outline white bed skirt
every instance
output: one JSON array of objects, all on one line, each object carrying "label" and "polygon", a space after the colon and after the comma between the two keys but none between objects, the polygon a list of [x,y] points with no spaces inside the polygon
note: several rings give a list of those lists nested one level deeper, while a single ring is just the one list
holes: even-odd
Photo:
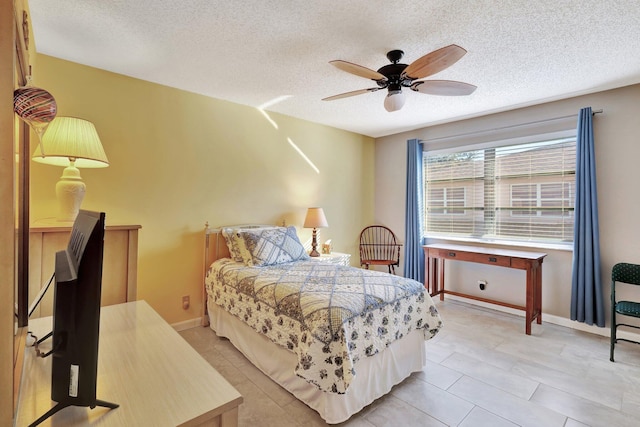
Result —
[{"label": "white bed skirt", "polygon": [[297,361],[295,354],[279,346],[218,306],[209,299],[208,303],[210,326],[219,336],[225,337],[259,369],[297,398],[319,413],[328,424],[342,423],[378,398],[388,393],[394,385],[398,384],[412,373],[422,370],[425,364],[425,344],[423,330],[415,330],[400,340],[394,342],[384,351],[374,356],[362,359],[355,365],[356,375],[345,395],[324,392],[296,375],[294,371]]}]

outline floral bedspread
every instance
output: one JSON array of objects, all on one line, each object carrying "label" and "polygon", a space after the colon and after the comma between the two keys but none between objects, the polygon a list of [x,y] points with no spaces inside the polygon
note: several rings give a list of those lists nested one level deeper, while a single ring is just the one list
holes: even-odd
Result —
[{"label": "floral bedspread", "polygon": [[315,261],[300,261],[253,268],[226,258],[214,262],[207,273],[206,288],[213,301],[274,342],[294,352],[299,359],[294,373],[323,390],[340,394],[345,393],[355,375],[358,360],[384,350],[389,344],[416,329],[423,329],[426,340],[434,336],[443,324],[431,298],[419,282],[401,277],[375,271]]}]

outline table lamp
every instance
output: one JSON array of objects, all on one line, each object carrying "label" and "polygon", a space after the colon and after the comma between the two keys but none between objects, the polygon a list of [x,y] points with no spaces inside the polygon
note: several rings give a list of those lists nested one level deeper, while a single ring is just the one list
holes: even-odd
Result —
[{"label": "table lamp", "polygon": [[321,255],[317,250],[317,228],[329,227],[324,213],[322,208],[315,207],[313,208],[308,208],[308,209],[303,227],[306,228],[313,228],[312,243],[312,250],[309,255],[313,257],[317,257]]},{"label": "table lamp", "polygon": [[42,147],[38,146],[35,151],[32,160],[41,163],[65,167],[62,175],[56,186],[56,194],[59,206],[58,221],[66,221],[73,222],[77,215],[86,191],[86,186],[82,179],[78,168],[98,168],[107,167],[109,163],[94,125],[90,122],[79,118],[71,117],[56,117],[49,125],[40,142]]}]

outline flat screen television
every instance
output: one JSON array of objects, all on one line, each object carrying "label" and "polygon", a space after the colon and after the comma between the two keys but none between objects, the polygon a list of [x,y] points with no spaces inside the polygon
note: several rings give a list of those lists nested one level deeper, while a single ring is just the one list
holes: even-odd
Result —
[{"label": "flat screen television", "polygon": [[105,213],[81,210],[74,222],[67,248],[56,253],[52,341],[52,352],[51,399],[58,403],[31,425],[35,426],[67,406],[80,406],[93,408],[102,406],[115,409],[118,405],[96,399],[100,313],[105,222]]}]

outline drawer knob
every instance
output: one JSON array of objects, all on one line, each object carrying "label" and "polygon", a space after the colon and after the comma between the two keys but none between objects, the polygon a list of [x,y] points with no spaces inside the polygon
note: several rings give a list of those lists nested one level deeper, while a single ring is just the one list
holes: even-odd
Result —
[{"label": "drawer knob", "polygon": [[454,252],[449,252],[448,256],[453,257],[457,256],[456,255],[456,253]]},{"label": "drawer knob", "polygon": [[493,257],[489,257],[489,262],[497,262],[497,258]]}]

